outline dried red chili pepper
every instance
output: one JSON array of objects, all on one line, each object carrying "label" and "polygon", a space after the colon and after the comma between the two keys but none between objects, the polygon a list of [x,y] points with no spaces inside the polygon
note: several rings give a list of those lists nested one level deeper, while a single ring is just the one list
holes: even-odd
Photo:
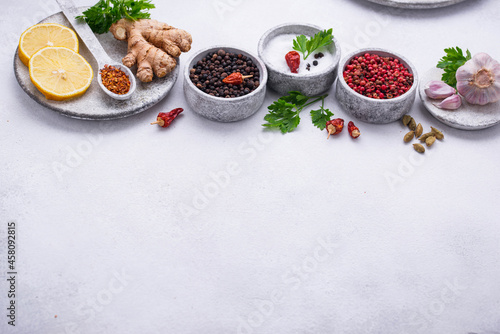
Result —
[{"label": "dried red chili pepper", "polygon": [[360,132],[358,126],[357,128],[351,120],[348,124],[348,131],[352,138],[358,138],[360,136]]},{"label": "dried red chili pepper", "polygon": [[298,52],[294,51],[291,51],[287,53],[285,57],[286,62],[292,73],[298,73],[298,69],[300,65],[300,55]]},{"label": "dried red chili pepper", "polygon": [[157,117],[157,121],[150,124],[157,124],[162,127],[168,127],[172,122],[183,110],[182,108],[177,108],[167,113],[160,112]]},{"label": "dried red chili pepper", "polygon": [[328,135],[327,140],[330,136],[331,135],[337,135],[342,132],[344,125],[344,120],[339,118],[332,120],[326,122],[326,128],[328,132]]},{"label": "dried red chili pepper", "polygon": [[235,85],[239,85],[243,83],[243,79],[249,78],[253,76],[252,75],[244,76],[239,72],[234,72],[222,80],[223,82],[223,83]]}]

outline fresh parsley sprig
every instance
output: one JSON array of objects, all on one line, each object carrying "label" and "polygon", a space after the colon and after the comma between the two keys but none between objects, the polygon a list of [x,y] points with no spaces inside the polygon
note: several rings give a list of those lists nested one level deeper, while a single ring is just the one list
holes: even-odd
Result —
[{"label": "fresh parsley sprig", "polygon": [[99,2],[82,13],[84,15],[77,16],[76,18],[85,21],[95,33],[102,34],[108,32],[112,24],[123,18],[131,20],[146,19],[150,18],[149,10],[156,7],[151,2],[151,0],[100,0]]},{"label": "fresh parsley sprig", "polygon": [[311,97],[304,95],[297,91],[292,91],[280,98],[268,107],[268,113],[263,119],[268,122],[262,125],[265,127],[270,128],[279,128],[282,133],[291,132],[296,129],[300,122],[300,112],[305,108],[319,101],[323,101],[321,107],[317,110],[313,110],[310,112],[313,124],[322,130],[325,128],[326,123],[334,114],[324,107],[324,101],[328,94],[324,95]]},{"label": "fresh parsley sprig", "polygon": [[449,48],[445,49],[446,55],[441,58],[436,67],[444,70],[442,77],[442,81],[455,88],[457,83],[456,76],[456,71],[468,61],[472,58],[470,51],[467,48],[465,56],[461,48],[458,47],[454,48]]},{"label": "fresh parsley sprig", "polygon": [[323,130],[326,126],[326,122],[330,121],[332,116],[334,115],[329,109],[325,109],[324,106],[324,100],[323,98],[322,104],[318,110],[311,110],[310,113],[312,121],[313,124],[321,130]]},{"label": "fresh parsley sprig", "polygon": [[310,38],[309,39],[304,35],[297,36],[293,43],[293,49],[303,54],[304,60],[316,50],[321,47],[326,46],[332,43],[333,41],[332,29],[321,31]]}]

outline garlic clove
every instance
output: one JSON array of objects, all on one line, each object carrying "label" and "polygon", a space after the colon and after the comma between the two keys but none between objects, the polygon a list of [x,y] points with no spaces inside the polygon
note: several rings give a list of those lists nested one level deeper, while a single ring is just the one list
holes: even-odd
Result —
[{"label": "garlic clove", "polygon": [[472,104],[480,105],[484,105],[488,103],[488,98],[485,91],[480,89],[474,85],[470,85],[467,81],[457,83],[457,89],[461,95],[465,98],[466,101]]},{"label": "garlic clove", "polygon": [[493,66],[491,72],[493,76],[495,79],[491,88],[493,89],[488,90],[489,92],[489,96],[490,102],[495,102],[500,101],[500,63],[497,62],[497,64]]},{"label": "garlic clove", "polygon": [[475,65],[476,66],[480,68],[492,68],[497,62],[492,57],[485,53],[477,53],[473,58]]},{"label": "garlic clove", "polygon": [[[474,70],[478,67],[470,60],[456,70],[456,78],[458,83],[465,82],[467,85],[469,80],[470,82],[473,78],[474,74],[477,70]],[[458,85],[457,88],[458,90]]]},{"label": "garlic clove", "polygon": [[[495,88],[490,91],[490,102],[495,102],[500,101],[500,79],[499,81],[495,81],[493,87]],[[500,78],[500,74],[498,77]],[[500,69],[500,66],[499,67]]]},{"label": "garlic clove", "polygon": [[459,108],[462,104],[461,96],[457,94],[453,94],[455,95],[450,96],[445,99],[440,103],[435,105],[439,108],[449,110],[455,110]]},{"label": "garlic clove", "polygon": [[430,81],[426,86],[424,90],[427,96],[432,99],[443,99],[448,97],[456,93],[456,90],[452,87],[441,81]]}]

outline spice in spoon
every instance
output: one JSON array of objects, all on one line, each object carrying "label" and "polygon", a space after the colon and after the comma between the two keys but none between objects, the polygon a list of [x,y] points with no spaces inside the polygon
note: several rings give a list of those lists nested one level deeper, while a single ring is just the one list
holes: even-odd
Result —
[{"label": "spice in spoon", "polygon": [[130,80],[128,76],[122,70],[110,65],[105,65],[103,69],[100,69],[100,72],[103,85],[111,92],[119,95],[123,95],[127,93],[130,89]]}]

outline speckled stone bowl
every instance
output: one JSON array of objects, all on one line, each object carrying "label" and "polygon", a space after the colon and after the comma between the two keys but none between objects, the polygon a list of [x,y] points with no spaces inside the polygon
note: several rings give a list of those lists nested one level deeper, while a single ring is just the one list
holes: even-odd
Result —
[{"label": "speckled stone bowl", "polygon": [[[266,85],[268,76],[266,68],[263,62],[256,56],[250,52],[245,50],[222,45],[203,49],[194,54],[184,69],[184,79],[183,88],[185,97],[192,110],[200,115],[212,120],[222,122],[230,122],[242,120],[254,114],[262,106],[266,92]],[[233,98],[225,98],[212,96],[198,89],[192,82],[189,77],[190,71],[194,64],[210,53],[216,52],[221,49],[227,52],[239,54],[240,53],[252,59],[254,63],[258,68],[260,73],[260,84],[258,88],[252,92],[244,96]]]},{"label": "speckled stone bowl", "polygon": [[[268,84],[270,88],[283,95],[291,91],[297,90],[308,96],[318,95],[330,89],[337,75],[338,64],[341,56],[341,50],[338,41],[334,38],[332,44],[327,47],[334,57],[332,64],[323,71],[318,73],[296,74],[283,72],[274,67],[264,56],[264,51],[271,40],[277,36],[284,34],[293,34],[300,35],[302,34],[312,36],[323,29],[315,25],[294,23],[279,25],[269,30],[261,37],[258,47],[258,51],[259,55],[266,65],[269,73]],[[290,52],[292,49],[292,45],[290,45]]]},{"label": "speckled stone bowl", "polygon": [[[343,108],[356,118],[362,121],[373,123],[389,123],[398,120],[404,115],[408,113],[414,103],[419,81],[416,69],[408,60],[399,54],[382,49],[372,48],[367,48],[352,53],[342,60],[339,67],[338,78],[336,86],[336,96]],[[364,96],[356,92],[349,87],[343,77],[343,72],[352,58],[365,54],[366,53],[376,54],[380,56],[398,58],[414,77],[414,82],[411,88],[407,92],[400,96],[392,99],[375,99]]]}]

